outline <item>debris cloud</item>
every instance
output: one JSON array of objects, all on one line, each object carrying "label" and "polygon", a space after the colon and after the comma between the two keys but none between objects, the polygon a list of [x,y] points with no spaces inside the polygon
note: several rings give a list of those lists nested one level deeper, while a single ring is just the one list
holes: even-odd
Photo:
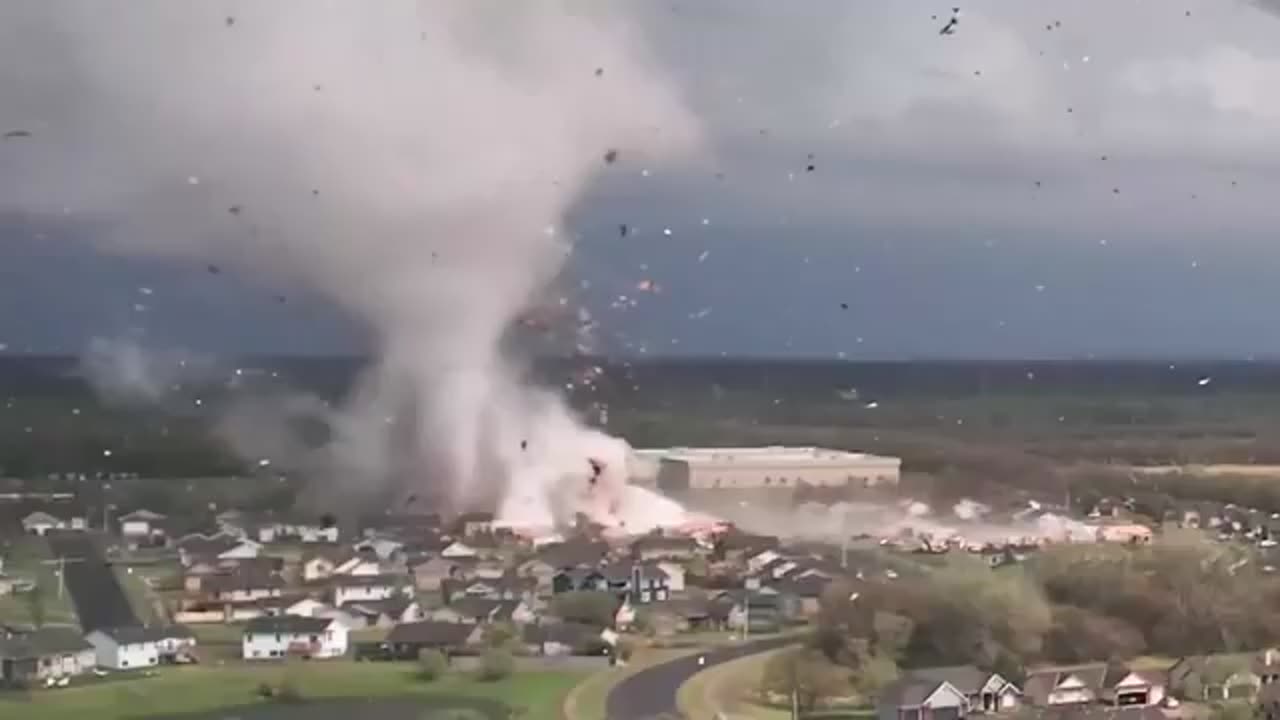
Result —
[{"label": "debris cloud", "polygon": [[[330,475],[345,490],[421,494],[450,509],[498,507],[524,521],[549,521],[563,473],[584,473],[592,451],[610,468],[625,466],[625,445],[583,426],[556,395],[529,385],[511,327],[556,279],[571,248],[561,221],[594,177],[612,163],[671,163],[698,149],[698,125],[651,59],[621,7],[567,2],[512,3],[499,0],[227,3],[205,5],[146,0],[108,8],[86,0],[48,0],[0,7],[0,90],[6,98],[6,121],[23,128],[23,143],[9,143],[0,157],[0,207],[54,217],[70,207],[109,251],[164,257],[179,264],[310,288],[367,326],[377,350],[374,365],[333,421]],[[621,493],[617,472],[604,471],[601,492]]]}]

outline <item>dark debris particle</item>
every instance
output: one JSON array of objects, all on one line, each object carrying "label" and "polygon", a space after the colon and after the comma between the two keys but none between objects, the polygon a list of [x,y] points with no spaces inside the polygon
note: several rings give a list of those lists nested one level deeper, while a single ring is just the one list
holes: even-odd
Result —
[{"label": "dark debris particle", "polygon": [[1067,113],[1073,113],[1073,108],[1069,107],[1066,110]]},{"label": "dark debris particle", "polygon": [[312,191],[312,195],[315,196],[319,196],[320,192],[319,189],[313,189]]},{"label": "dark debris particle", "polygon": [[844,302],[840,303],[840,308],[843,310],[847,310],[850,308],[849,307],[848,303],[842,303]]},{"label": "dark debris particle", "polygon": [[313,86],[313,91],[318,92],[322,91],[322,85],[320,84],[316,84],[314,85]]},{"label": "dark debris particle", "polygon": [[230,27],[235,24],[236,20],[233,16],[227,16],[225,20],[226,26]]},{"label": "dark debris particle", "polygon": [[521,450],[527,450],[528,446],[528,441],[526,440],[522,440],[520,444]]},{"label": "dark debris particle", "polygon": [[1108,156],[1104,154],[1100,156],[1100,160],[1105,161],[1109,160],[1108,159]]},{"label": "dark debris particle", "polygon": [[320,521],[323,528],[327,528],[334,527],[337,523],[336,517],[330,513],[325,513],[320,516]]},{"label": "dark debris particle", "polygon": [[233,205],[228,208],[228,212],[233,215],[239,215],[242,210],[242,206],[238,205]]},{"label": "dark debris particle", "polygon": [[1042,182],[1038,180],[1037,179],[1034,183],[1035,187],[1039,188],[1042,186]]},{"label": "dark debris particle", "polygon": [[978,76],[980,77],[982,73],[981,72],[980,70],[976,70],[973,72],[974,76]]},{"label": "dark debris particle", "polygon": [[618,158],[620,152],[616,149],[610,149],[605,152],[603,157],[605,164],[613,164]]},{"label": "dark debris particle", "polygon": [[939,31],[939,35],[954,35],[955,29],[958,25],[959,21],[958,17],[952,17]]},{"label": "dark debris particle", "polygon": [[594,72],[595,77],[601,77],[604,73],[604,69],[601,67],[597,67]]},{"label": "dark debris particle", "polygon": [[5,132],[3,136],[4,139],[11,139],[28,138],[32,137],[32,132],[25,130],[18,129]]},{"label": "dark debris particle", "polygon": [[286,296],[282,295],[276,295],[275,298],[276,302],[282,304],[286,304],[287,300]]},{"label": "dark debris particle", "polygon": [[1112,194],[1118,194],[1120,193],[1120,189],[1118,188],[1113,188],[1112,192],[1114,193]]},{"label": "dark debris particle", "polygon": [[723,180],[725,176],[723,172],[717,172],[714,177],[718,180]]},{"label": "dark debris particle", "polygon": [[618,229],[620,237],[626,237],[629,233],[630,229],[627,224],[619,224]]},{"label": "dark debris particle", "polygon": [[221,272],[221,268],[214,264],[209,264],[207,267],[207,271],[211,274],[218,274]]}]

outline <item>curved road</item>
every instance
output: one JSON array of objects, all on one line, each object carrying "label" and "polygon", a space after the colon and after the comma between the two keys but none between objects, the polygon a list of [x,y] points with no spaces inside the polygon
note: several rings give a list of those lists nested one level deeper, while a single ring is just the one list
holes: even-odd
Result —
[{"label": "curved road", "polygon": [[620,682],[610,693],[606,702],[607,720],[651,720],[665,714],[675,716],[677,712],[676,695],[681,685],[700,670],[748,655],[770,650],[797,642],[795,635],[759,640],[703,653],[706,665],[698,666],[698,654],[680,658],[641,671]]}]

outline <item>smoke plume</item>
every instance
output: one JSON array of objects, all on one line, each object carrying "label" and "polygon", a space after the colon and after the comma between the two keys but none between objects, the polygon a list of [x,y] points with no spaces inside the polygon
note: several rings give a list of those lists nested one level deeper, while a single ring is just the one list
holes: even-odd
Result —
[{"label": "smoke plume", "polygon": [[613,169],[602,160],[611,148],[623,161],[662,163],[696,147],[697,125],[655,68],[616,5],[584,2],[283,0],[272,2],[175,3],[159,0],[112,4],[50,0],[0,7],[0,82],[5,130],[24,130],[0,149],[0,205],[93,222],[103,246],[117,252],[150,254],[268,280],[304,284],[368,325],[377,345],[376,362],[334,422],[331,473],[349,488],[429,495],[453,508],[503,505],[508,516],[524,521],[546,520],[565,474],[590,475],[585,454],[605,454],[604,483],[614,483],[625,462],[625,445],[582,426],[557,397],[529,386],[511,342],[513,325],[559,274],[570,247],[560,220],[597,173]]}]

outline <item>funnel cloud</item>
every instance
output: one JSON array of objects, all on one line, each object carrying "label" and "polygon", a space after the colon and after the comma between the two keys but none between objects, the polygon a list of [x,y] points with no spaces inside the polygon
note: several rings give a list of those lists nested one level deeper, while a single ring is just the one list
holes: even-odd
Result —
[{"label": "funnel cloud", "polygon": [[[618,170],[601,159],[608,150],[638,162],[675,164],[698,149],[698,125],[616,6],[569,2],[510,3],[491,0],[194,4],[146,1],[118,5],[54,0],[0,7],[0,89],[5,93],[4,123],[30,133],[0,155],[0,210],[93,220],[100,246],[114,252],[149,256],[306,289],[326,297],[367,329],[377,358],[343,408],[329,418],[334,433],[327,464],[334,487],[362,496],[428,496],[447,509],[496,508],[511,522],[546,524],[587,481],[617,511],[625,482],[626,444],[583,425],[557,395],[527,382],[515,327],[555,281],[573,247],[561,219],[599,173]],[[605,468],[593,481],[589,456]]]}]

